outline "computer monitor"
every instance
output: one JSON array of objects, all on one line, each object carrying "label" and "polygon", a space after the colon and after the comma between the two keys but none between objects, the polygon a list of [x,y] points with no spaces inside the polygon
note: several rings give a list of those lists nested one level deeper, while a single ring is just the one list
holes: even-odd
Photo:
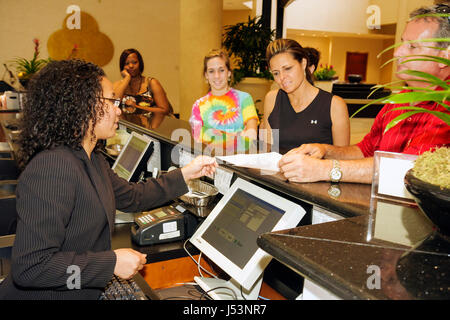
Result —
[{"label": "computer monitor", "polygon": [[147,170],[147,163],[153,151],[152,143],[152,139],[144,135],[141,135],[135,132],[132,132],[123,149],[117,158],[112,168],[119,176],[131,182],[137,182],[140,178]]},{"label": "computer monitor", "polygon": [[228,282],[221,279],[201,277],[193,278],[213,299],[244,299],[257,299],[262,282],[262,274],[265,268],[271,260],[271,256],[258,247],[256,240],[259,235],[263,233],[296,227],[305,214],[305,210],[301,206],[271,192],[242,179],[238,178],[230,188],[190,239],[190,242],[231,277]]}]

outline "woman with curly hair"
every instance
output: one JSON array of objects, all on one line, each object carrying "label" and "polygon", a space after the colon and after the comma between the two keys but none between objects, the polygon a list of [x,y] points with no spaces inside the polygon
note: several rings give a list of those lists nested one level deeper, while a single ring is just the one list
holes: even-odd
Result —
[{"label": "woman with curly hair", "polygon": [[[140,270],[146,262],[146,255],[129,248],[111,250],[111,236],[116,208],[126,212],[138,212],[159,205],[187,192],[186,181],[214,172],[217,164],[213,158],[200,156],[184,167],[170,172],[158,179],[151,179],[144,183],[131,183],[117,176],[104,158],[98,151],[99,141],[114,136],[121,111],[115,98],[112,84],[105,76],[104,72],[96,65],[78,60],[52,61],[30,81],[22,118],[19,155],[21,165],[25,167],[20,177],[16,191],[18,220],[15,242],[12,251],[11,272],[0,286],[0,299],[96,299],[113,275],[126,279],[130,278]],[[70,281],[74,269],[79,271],[78,284],[74,286]]]}]

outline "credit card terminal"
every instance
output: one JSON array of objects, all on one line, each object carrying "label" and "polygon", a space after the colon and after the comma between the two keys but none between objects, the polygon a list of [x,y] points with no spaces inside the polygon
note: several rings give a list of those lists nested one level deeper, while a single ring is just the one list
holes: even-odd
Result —
[{"label": "credit card terminal", "polygon": [[182,240],[192,235],[196,227],[196,218],[188,213],[184,213],[185,209],[179,205],[175,207],[171,205],[160,208],[140,213],[135,218],[131,228],[131,237],[134,242],[139,245],[150,245]]}]

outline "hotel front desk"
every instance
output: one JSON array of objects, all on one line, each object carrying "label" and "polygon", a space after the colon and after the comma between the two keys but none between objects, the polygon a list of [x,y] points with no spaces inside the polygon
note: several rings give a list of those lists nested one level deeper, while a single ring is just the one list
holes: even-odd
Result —
[{"label": "hotel front desk", "polygon": [[[242,178],[300,205],[305,209],[306,215],[296,228],[262,234],[257,241],[258,246],[274,258],[265,273],[260,295],[269,299],[450,299],[450,246],[448,240],[439,235],[419,210],[413,206],[405,206],[382,201],[371,201],[371,185],[344,183],[334,185],[328,182],[306,183],[289,183],[279,174],[271,175],[263,174],[257,169],[238,167],[222,162],[220,168],[232,173],[234,178]],[[200,252],[188,242],[180,241],[148,246],[138,246],[130,240],[130,224],[124,223],[115,225],[112,241],[113,248],[129,247],[147,254],[147,263],[138,278],[141,283],[144,278],[145,293],[152,299],[165,298],[164,290],[189,282],[198,274],[197,266],[187,254],[186,249],[196,260]],[[179,163],[182,151],[197,155],[204,151],[185,133],[191,131],[189,122],[167,117],[157,128],[149,129],[145,117],[128,118],[120,120],[120,128],[150,136],[160,142],[161,171]],[[0,123],[13,150],[15,149],[14,138],[5,126],[15,118],[15,114],[0,114]],[[222,276],[220,268],[203,256],[202,265]],[[293,275],[290,282],[285,275]],[[296,285],[300,278],[305,280]],[[180,293],[171,293],[174,297]]]}]

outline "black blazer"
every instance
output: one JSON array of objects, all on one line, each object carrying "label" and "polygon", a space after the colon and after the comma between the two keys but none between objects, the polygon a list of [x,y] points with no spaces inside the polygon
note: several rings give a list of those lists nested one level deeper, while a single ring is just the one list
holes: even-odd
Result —
[{"label": "black blazer", "polygon": [[[157,179],[151,179],[145,183],[130,183],[116,175],[102,155],[98,153],[92,153],[90,160],[84,150],[75,151],[66,147],[59,147],[54,149],[41,152],[32,159],[20,176],[16,192],[18,219],[16,237],[12,251],[11,272],[0,286],[0,299],[96,299],[113,275],[116,257],[111,248],[111,236],[114,226],[114,219],[116,208],[125,212],[136,212],[156,207],[189,191],[179,169],[170,172]],[[70,266],[79,267],[81,289],[69,289],[74,282],[68,278],[74,274]]]}]

